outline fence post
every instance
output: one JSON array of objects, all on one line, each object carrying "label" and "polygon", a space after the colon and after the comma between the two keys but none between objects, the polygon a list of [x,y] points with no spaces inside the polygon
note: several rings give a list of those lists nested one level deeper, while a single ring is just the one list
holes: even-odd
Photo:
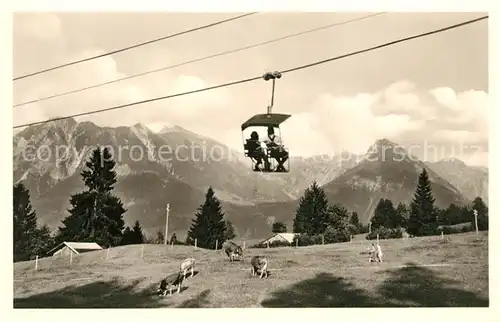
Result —
[{"label": "fence post", "polygon": [[353,240],[353,235],[350,235],[350,242],[354,241]]},{"label": "fence post", "polygon": [[196,249],[197,247],[197,238],[195,238],[194,248]]},{"label": "fence post", "polygon": [[108,260],[109,256],[110,249],[108,246],[106,253],[106,260]]},{"label": "fence post", "polygon": [[475,225],[476,236],[480,235],[479,234],[478,225],[478,221],[477,216],[478,218],[478,213],[476,209],[474,209]]},{"label": "fence post", "polygon": [[216,251],[218,248],[218,240],[216,240],[215,249]]},{"label": "fence post", "polygon": [[296,241],[295,245],[296,244],[295,246],[297,249],[298,245],[298,239],[297,237]]},{"label": "fence post", "polygon": [[35,262],[35,271],[37,271],[38,267],[38,255],[36,255]]},{"label": "fence post", "polygon": [[243,247],[241,248],[245,249],[246,247],[245,248],[246,245],[244,240],[243,242]]},{"label": "fence post", "polygon": [[144,245],[142,245],[141,250],[141,258],[143,258],[144,252]]},{"label": "fence post", "polygon": [[72,265],[73,258],[73,254],[71,250],[70,252],[70,265]]},{"label": "fence post", "polygon": [[444,240],[444,234],[442,230],[441,233],[441,239]]},{"label": "fence post", "polygon": [[379,241],[379,234],[377,232],[377,244]]},{"label": "fence post", "polygon": [[325,243],[324,239],[324,235],[322,233],[322,245],[326,244]]}]

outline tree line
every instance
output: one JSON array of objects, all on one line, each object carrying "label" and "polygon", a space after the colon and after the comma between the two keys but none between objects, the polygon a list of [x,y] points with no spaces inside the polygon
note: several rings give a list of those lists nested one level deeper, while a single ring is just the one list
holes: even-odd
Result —
[{"label": "tree line", "polygon": [[[139,221],[135,221],[132,227],[125,226],[123,217],[126,211],[122,202],[113,192],[118,177],[114,169],[116,164],[107,148],[102,149],[98,147],[93,150],[89,159],[85,164],[85,168],[80,174],[85,185],[83,191],[70,196],[70,204],[69,215],[64,218],[56,231],[52,233],[46,225],[39,227],[36,213],[31,204],[30,193],[23,183],[16,183],[13,188],[13,245],[14,261],[32,260],[35,256],[43,257],[55,246],[65,241],[76,242],[94,242],[105,248],[123,245],[148,243],[163,243],[165,238],[162,232],[158,231],[156,238],[151,240],[147,240]],[[186,244],[193,244],[195,238],[199,247],[208,248],[213,248],[217,240],[221,245],[224,241],[235,237],[234,227],[230,221],[225,220],[219,201],[215,196],[213,189],[210,187],[207,192],[205,202],[198,209],[187,237]],[[177,244],[182,244],[173,233],[169,242]]]},{"label": "tree line", "polygon": [[[488,208],[482,199],[478,196],[470,205],[462,206],[451,204],[447,209],[441,209],[436,206],[427,170],[424,168],[420,174],[414,195],[409,205],[402,203],[395,206],[391,200],[384,198],[380,199],[368,224],[364,225],[360,224],[359,217],[356,212],[350,213],[340,204],[330,204],[322,188],[315,182],[307,189],[299,202],[293,224],[293,232],[299,234],[296,238],[299,244],[317,244],[321,242],[327,243],[348,241],[351,235],[368,232],[366,239],[376,239],[378,234],[380,239],[395,238],[401,238],[404,231],[411,237],[436,235],[442,232],[447,234],[471,231],[476,229],[475,225],[474,210],[478,212],[477,225],[479,230],[488,230]],[[279,223],[275,226],[279,228],[284,224]],[[461,227],[453,227],[457,225]]]}]

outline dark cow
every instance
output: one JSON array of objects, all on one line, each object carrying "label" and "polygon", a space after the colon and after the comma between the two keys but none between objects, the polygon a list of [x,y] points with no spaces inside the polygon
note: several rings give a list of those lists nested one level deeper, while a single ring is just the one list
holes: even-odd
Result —
[{"label": "dark cow", "polygon": [[260,278],[263,278],[264,274],[267,279],[268,275],[268,261],[267,257],[261,256],[254,256],[251,260],[251,267],[252,265],[251,271],[251,275],[254,276],[257,274],[260,274]]},{"label": "dark cow", "polygon": [[224,243],[223,247],[224,251],[227,255],[229,257],[230,261],[233,261],[235,257],[237,257],[241,260],[243,255],[243,251],[242,248],[233,242],[232,241],[228,241]]},{"label": "dark cow", "polygon": [[160,282],[160,285],[157,292],[159,296],[164,296],[166,295],[168,290],[170,297],[172,294],[172,287],[178,286],[177,287],[177,293],[180,293],[182,283],[184,278],[182,273],[181,272],[177,272],[169,275]]}]

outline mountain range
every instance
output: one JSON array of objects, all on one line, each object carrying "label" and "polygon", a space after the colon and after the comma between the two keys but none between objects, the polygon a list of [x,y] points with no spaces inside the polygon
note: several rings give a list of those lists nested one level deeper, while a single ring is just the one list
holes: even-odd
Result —
[{"label": "mountain range", "polygon": [[488,201],[488,169],[468,166],[460,160],[455,159],[424,163],[407,153],[400,145],[385,139],[377,140],[364,155],[347,154],[334,156],[292,157],[290,161],[291,172],[287,173],[264,174],[251,171],[250,161],[234,150],[213,139],[192,132],[177,126],[166,127],[156,134],[142,124],[112,128],[98,126],[90,122],[78,122],[73,119],[64,119],[28,127],[13,137],[14,183],[23,182],[31,192],[32,203],[37,212],[40,223],[56,229],[64,217],[68,215],[69,196],[82,190],[84,186],[80,173],[92,148],[98,145],[104,145],[110,148],[117,162],[115,169],[118,176],[115,192],[122,200],[127,211],[123,217],[128,225],[139,219],[146,233],[151,236],[164,226],[166,202],[171,202],[169,231],[183,239],[197,208],[204,200],[204,195],[208,187],[212,186],[221,202],[228,219],[232,221],[238,235],[247,238],[261,238],[269,236],[273,221],[283,221],[291,228],[298,200],[308,186],[314,181],[323,186],[331,202],[344,204],[350,211],[357,211],[363,224],[368,221],[378,200],[383,197],[391,199],[394,203],[410,201],[416,186],[418,175],[425,166],[429,171],[437,206],[446,207],[451,203],[466,204],[478,195]]}]

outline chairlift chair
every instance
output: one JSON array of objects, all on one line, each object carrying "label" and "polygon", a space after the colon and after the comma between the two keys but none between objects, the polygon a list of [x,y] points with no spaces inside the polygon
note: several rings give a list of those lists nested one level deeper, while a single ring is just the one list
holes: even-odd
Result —
[{"label": "chairlift chair", "polygon": [[[288,173],[290,168],[290,161],[288,148],[278,147],[274,149],[265,149],[260,152],[256,141],[244,137],[244,130],[251,127],[261,127],[277,129],[283,145],[283,138],[281,134],[280,124],[286,120],[292,115],[284,114],[274,114],[258,114],[253,116],[241,125],[243,143],[245,156],[251,159],[253,171],[264,172],[271,172]],[[262,154],[263,152],[269,161],[270,167],[266,169]],[[261,159],[260,163],[264,165],[263,167],[258,167],[259,161]]]},{"label": "chairlift chair", "polygon": [[[253,116],[241,125],[245,156],[252,160],[252,168],[254,171],[265,172],[278,172],[285,173],[289,172],[290,166],[289,150],[284,147],[281,133],[280,124],[287,120],[292,115],[284,114],[276,114],[272,113],[272,108],[274,103],[275,81],[276,79],[280,79],[282,75],[279,71],[265,73],[263,76],[264,81],[272,80],[272,87],[271,102],[267,109],[267,114],[258,114]],[[243,131],[250,127],[272,127],[273,129],[277,128],[281,142],[281,146],[276,148],[267,148],[263,151],[257,141],[252,139],[245,139]],[[269,162],[269,167],[265,167],[265,157]],[[264,161],[264,168],[258,167]]]}]

